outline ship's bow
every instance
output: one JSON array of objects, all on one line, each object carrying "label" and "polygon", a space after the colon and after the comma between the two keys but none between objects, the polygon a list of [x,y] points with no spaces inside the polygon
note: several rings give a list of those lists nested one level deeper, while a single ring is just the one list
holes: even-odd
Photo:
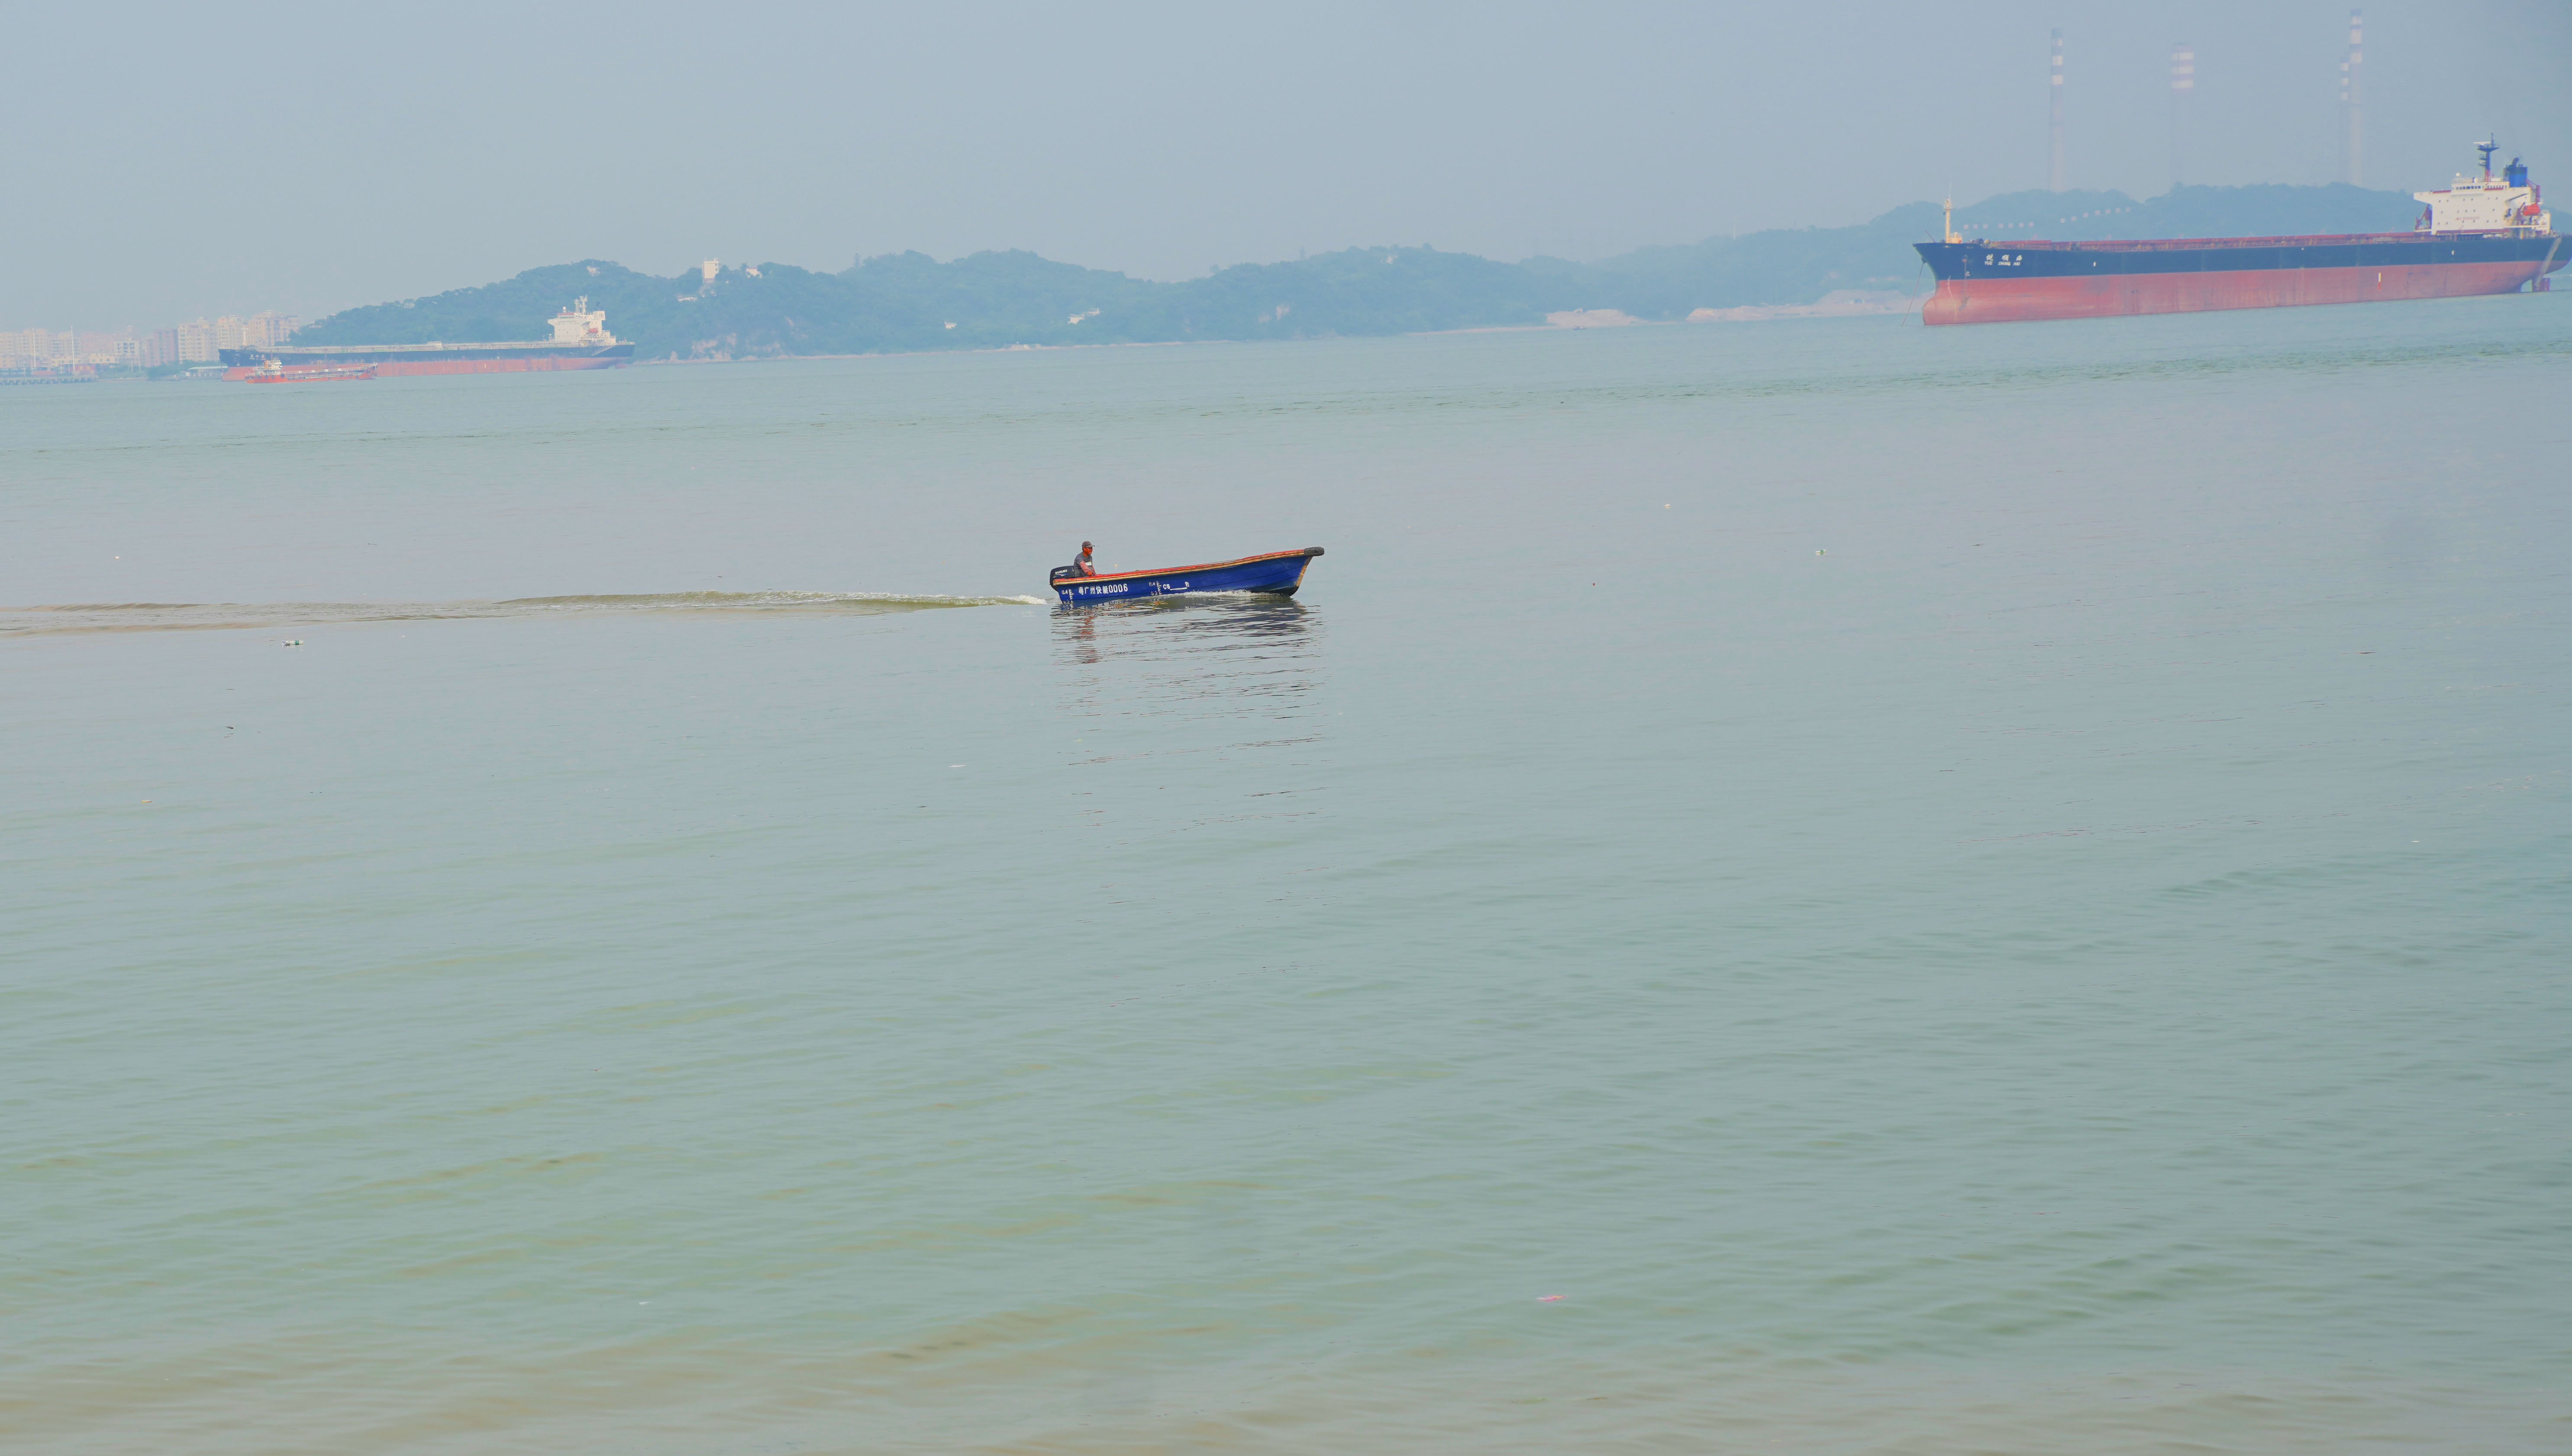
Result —
[{"label": "ship's bow", "polygon": [[1963,260],[1964,244],[1941,243],[1924,243],[1913,244],[1936,279],[1935,289],[1923,305],[1922,320],[1925,324],[1953,324],[1967,321],[1964,315],[1966,300],[1961,284],[1966,274]]}]

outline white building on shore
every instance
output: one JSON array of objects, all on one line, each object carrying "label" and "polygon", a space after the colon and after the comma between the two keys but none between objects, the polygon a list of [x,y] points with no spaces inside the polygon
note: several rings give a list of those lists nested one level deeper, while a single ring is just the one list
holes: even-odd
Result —
[{"label": "white building on shore", "polygon": [[262,347],[285,342],[300,324],[299,318],[272,310],[246,317],[227,315],[210,321],[205,318],[140,334],[132,327],[114,330],[51,330],[40,328],[0,331],[0,371],[52,370],[67,367],[143,367],[174,363],[214,363],[223,347]]}]

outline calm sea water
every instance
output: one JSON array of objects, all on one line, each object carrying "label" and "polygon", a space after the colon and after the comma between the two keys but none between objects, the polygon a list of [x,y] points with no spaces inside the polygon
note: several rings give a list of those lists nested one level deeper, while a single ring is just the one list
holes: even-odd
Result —
[{"label": "calm sea water", "polygon": [[[2559,295],[1942,331],[1894,319],[856,360],[266,389],[173,385],[0,390],[0,1445],[51,1452],[2529,1452],[2572,1448],[2572,1083],[2566,1076],[2572,300]],[[1125,567],[1324,545],[1303,597],[1061,610],[1029,600],[1084,536]]]}]

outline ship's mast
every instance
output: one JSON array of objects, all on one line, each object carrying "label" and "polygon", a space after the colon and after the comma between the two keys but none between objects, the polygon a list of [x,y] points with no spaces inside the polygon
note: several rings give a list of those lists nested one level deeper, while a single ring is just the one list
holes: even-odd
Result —
[{"label": "ship's mast", "polygon": [[2476,149],[2479,154],[2482,180],[2487,184],[2492,180],[2491,158],[2497,150],[2496,138],[2483,144],[2477,144]]}]

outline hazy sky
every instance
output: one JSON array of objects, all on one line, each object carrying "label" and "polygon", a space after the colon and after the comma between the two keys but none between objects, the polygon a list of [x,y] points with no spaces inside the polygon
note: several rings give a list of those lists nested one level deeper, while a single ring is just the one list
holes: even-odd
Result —
[{"label": "hazy sky", "polygon": [[[1359,243],[1420,243],[1514,259],[1535,250],[1582,257],[1765,227],[1846,224],[1953,188],[1960,201],[2045,182],[2048,29],[2068,32],[2071,185],[2152,195],[2169,187],[2168,62],[2173,40],[2192,41],[2199,61],[2187,181],[2313,183],[2335,178],[2346,0],[1974,0],[1974,4],[1796,3],[855,5],[9,4],[0,327],[143,325],[272,307],[304,314],[482,282],[540,264],[595,255],[666,273],[708,256],[840,269],[856,254],[915,248],[943,257],[1005,246],[1162,279]],[[2561,0],[2369,0],[2367,182],[2404,191],[2443,185],[2490,131],[2572,203],[2572,6]]]}]

